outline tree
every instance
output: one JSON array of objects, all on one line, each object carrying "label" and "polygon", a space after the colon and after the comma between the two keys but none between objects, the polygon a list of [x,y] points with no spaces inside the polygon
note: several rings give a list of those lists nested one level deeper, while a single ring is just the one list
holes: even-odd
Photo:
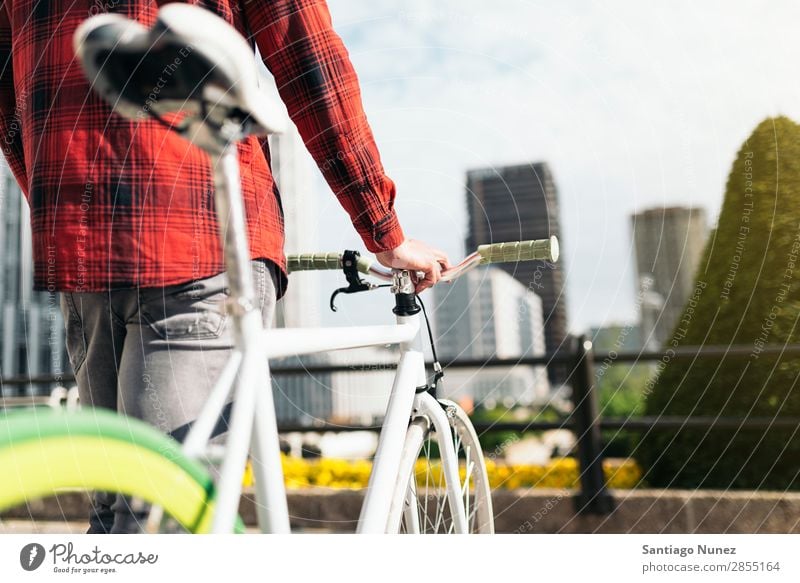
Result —
[{"label": "tree", "polygon": [[[667,346],[657,379],[648,383],[645,410],[648,415],[759,417],[777,418],[800,415],[800,359],[796,355],[770,356],[763,353],[764,346],[797,343],[800,308],[800,126],[783,116],[762,121],[742,146],[731,170],[717,227],[707,243],[696,278],[695,289]],[[641,439],[636,457],[647,467],[646,481],[658,487],[790,489],[800,488],[800,430],[773,427],[768,429],[710,429],[652,430]],[[741,345],[753,347],[750,355],[719,358],[678,358],[669,351],[680,345]]]},{"label": "tree", "polygon": [[[598,396],[600,415],[604,417],[627,418],[641,415],[643,408],[643,389],[648,379],[650,367],[643,364],[632,365],[624,364],[612,364],[606,368],[602,365],[596,369],[597,381],[595,385],[595,390]],[[622,429],[609,429],[602,432],[604,447],[603,454],[608,457],[632,457],[637,443],[637,433]]]}]

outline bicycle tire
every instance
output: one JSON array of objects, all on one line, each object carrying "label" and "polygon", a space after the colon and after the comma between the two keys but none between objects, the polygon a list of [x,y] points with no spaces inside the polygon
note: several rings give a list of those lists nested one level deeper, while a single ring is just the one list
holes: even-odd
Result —
[{"label": "bicycle tire", "polygon": [[[3,477],[3,486],[0,490],[0,512],[34,499],[44,498],[66,490],[110,491],[136,497],[161,507],[189,533],[204,533],[210,530],[215,502],[214,482],[207,470],[198,462],[185,457],[178,443],[144,422],[99,409],[75,412],[43,408],[0,413],[0,473]],[[237,531],[243,531],[243,524],[237,520]]]},{"label": "bicycle tire", "polygon": [[[445,479],[441,467],[431,446],[439,438],[425,420],[412,420],[407,433],[398,473],[400,487],[396,488],[390,514],[390,530],[395,531],[394,523],[399,525],[396,532],[427,534],[440,533],[452,534],[454,530],[452,518],[448,518],[449,505],[446,499]],[[482,450],[477,435],[467,414],[455,402],[444,400],[438,401],[451,412],[450,421],[451,434],[447,438],[452,439],[461,463],[459,471],[460,487],[464,497],[466,520],[469,534],[494,534],[494,521],[490,486]],[[465,486],[468,469],[472,488]]]}]

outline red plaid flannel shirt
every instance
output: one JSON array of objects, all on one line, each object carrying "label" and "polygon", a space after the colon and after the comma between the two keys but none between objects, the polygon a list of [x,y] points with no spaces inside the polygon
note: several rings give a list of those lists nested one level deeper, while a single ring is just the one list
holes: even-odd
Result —
[{"label": "red plaid flannel shirt", "polygon": [[[152,25],[158,8],[156,0],[0,0],[0,131],[3,152],[31,207],[36,290],[101,291],[117,288],[164,286],[210,276],[224,269],[213,202],[213,182],[207,155],[152,120],[135,124],[115,114],[90,88],[72,52],[72,33],[85,18],[109,10]],[[385,173],[362,105],[357,77],[341,39],[333,30],[325,0],[210,0],[190,2],[205,6],[253,38],[306,145],[370,252],[392,249],[404,240],[394,209],[395,187]],[[267,258],[284,267],[282,206],[269,167],[267,141],[251,137],[238,146],[252,258]]]}]

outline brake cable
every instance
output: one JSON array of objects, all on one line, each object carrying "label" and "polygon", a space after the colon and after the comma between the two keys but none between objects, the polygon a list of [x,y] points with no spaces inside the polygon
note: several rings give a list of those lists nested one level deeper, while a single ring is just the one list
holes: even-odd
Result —
[{"label": "brake cable", "polygon": [[[358,270],[358,261],[360,253],[354,250],[344,250],[342,257],[342,268],[349,286],[336,289],[331,296],[329,305],[332,311],[336,312],[335,299],[340,293],[349,294],[358,293],[391,286],[393,284],[375,284],[362,279]],[[424,303],[417,294],[416,299],[422,309],[432,353],[433,361],[432,365],[434,373],[432,381],[416,388],[416,393],[428,392],[435,397],[437,388],[444,375],[443,368],[438,358],[431,324]]]},{"label": "brake cable", "polygon": [[437,397],[436,393],[439,383],[444,376],[444,372],[438,357],[435,345],[434,337],[428,315],[424,303],[418,295],[417,300],[421,306],[426,325],[431,348],[433,361],[432,365],[434,372],[432,382],[416,388],[416,393],[429,392],[435,398]]}]

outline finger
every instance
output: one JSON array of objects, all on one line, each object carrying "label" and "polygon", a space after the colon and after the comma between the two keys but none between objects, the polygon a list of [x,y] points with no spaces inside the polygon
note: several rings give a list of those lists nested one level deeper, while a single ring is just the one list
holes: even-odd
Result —
[{"label": "finger", "polygon": [[419,293],[433,286],[439,278],[435,274],[435,270],[432,269],[426,273],[424,278],[417,283],[415,290],[416,293]]},{"label": "finger", "polygon": [[423,290],[431,284],[423,282],[426,282],[427,275],[425,271],[417,270],[412,272],[412,281],[415,287],[415,293],[418,293]]},{"label": "finger", "polygon": [[437,283],[441,278],[441,272],[442,268],[438,261],[435,261],[430,264],[428,271],[426,275],[426,279],[430,279],[432,281],[432,285]]},{"label": "finger", "polygon": [[441,250],[437,249],[432,249],[432,252],[438,263],[441,264],[444,269],[450,268],[451,264],[448,257],[446,253]]},{"label": "finger", "polygon": [[433,284],[429,279],[425,279],[420,281],[417,285],[415,289],[415,294],[419,294],[425,290],[433,286]]}]

